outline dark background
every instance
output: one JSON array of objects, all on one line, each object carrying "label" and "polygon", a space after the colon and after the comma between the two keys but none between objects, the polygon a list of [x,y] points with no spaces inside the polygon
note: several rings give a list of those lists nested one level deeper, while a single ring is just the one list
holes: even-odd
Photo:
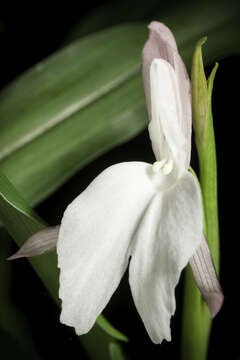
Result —
[{"label": "dark background", "polygon": [[[239,338],[239,300],[238,291],[239,271],[238,232],[239,216],[238,196],[239,134],[238,126],[239,118],[239,56],[235,55],[224,59],[218,59],[220,65],[216,77],[213,95],[213,110],[217,149],[219,192],[219,206],[221,249],[221,281],[225,296],[225,302],[223,308],[214,321],[209,350],[209,359],[240,359]],[[109,1],[89,1],[80,7],[74,3],[59,4],[54,8],[34,4],[18,7],[13,3],[1,9],[0,16],[1,72],[0,81],[2,86],[58,48],[69,31],[80,19],[85,17],[96,7]],[[36,275],[26,260],[18,260],[11,264],[11,286],[12,300],[23,313],[31,329],[36,347],[41,359],[51,359],[60,357],[87,359],[84,349],[79,344],[73,331],[59,323],[59,311]],[[181,330],[180,324],[181,316],[181,297],[183,284],[181,282],[177,289],[177,313],[172,322],[173,332],[173,339],[171,343],[164,342],[161,346],[152,345],[133,304],[126,276],[104,312],[114,325],[130,337],[130,343],[123,346],[131,359],[147,358],[152,359],[178,359]],[[135,160],[153,162],[154,158],[152,153],[147,131],[144,131],[133,140],[105,154],[80,171],[50,197],[36,208],[38,213],[52,225],[59,223],[63,212],[69,202],[74,198],[105,168],[112,164],[123,161]],[[0,338],[0,351],[5,359],[16,358],[11,355],[13,343],[3,334]],[[19,358],[29,359],[28,349],[19,349]],[[193,168],[197,168],[195,149],[192,164]],[[205,69],[208,75],[213,64]],[[17,250],[13,242],[12,251]],[[172,1],[172,7],[176,2]]]}]

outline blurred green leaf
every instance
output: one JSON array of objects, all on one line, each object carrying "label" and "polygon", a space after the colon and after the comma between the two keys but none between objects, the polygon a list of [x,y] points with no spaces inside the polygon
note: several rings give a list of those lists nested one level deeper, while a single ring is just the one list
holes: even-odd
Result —
[{"label": "blurred green leaf", "polygon": [[[123,27],[117,27],[109,31],[101,32],[93,36],[85,38],[69,46],[43,61],[18,79],[2,92],[0,96],[1,118],[1,143],[0,158],[4,158],[60,123],[79,113],[81,109],[92,103],[134,75],[139,70],[140,56],[140,49],[146,35],[145,27],[138,25],[130,25]],[[118,45],[124,43],[124,47]],[[124,41],[127,37],[129,41]]]},{"label": "blurred green leaf", "polygon": [[[46,227],[46,224],[41,219],[20,195],[6,177],[0,171],[0,217],[9,234],[12,236],[20,247],[30,236]],[[31,264],[58,304],[60,303],[58,296],[58,271],[55,253],[50,253],[43,256],[40,256],[29,258]],[[127,341],[126,336],[121,333],[110,324],[103,316],[99,316],[97,322],[102,329],[108,334],[114,338],[125,341]],[[102,341],[108,341],[108,336],[106,340],[102,334]]]},{"label": "blurred green leaf", "polygon": [[16,151],[0,163],[0,167],[7,175],[18,189],[31,204],[36,204],[59,186],[81,167],[104,152],[122,142],[127,140],[141,130],[145,125],[146,118],[141,86],[141,82],[139,78],[133,78],[125,85],[118,88],[105,96],[103,102],[101,99],[95,102],[89,107],[84,108],[80,113],[75,114],[47,132]]},{"label": "blurred green leaf", "polygon": [[119,344],[115,343],[110,343],[109,347],[109,351],[111,359],[112,360],[126,360],[126,358]]},{"label": "blurred green leaf", "polygon": [[44,198],[83,165],[102,153],[133,136],[145,126],[146,120],[144,109],[144,98],[140,79],[133,76],[138,72],[140,64],[140,50],[146,35],[145,27],[138,25],[129,26],[112,29],[85,39],[71,45],[65,49],[54,55],[25,74],[3,91],[0,96],[0,139],[1,143],[0,154],[1,159],[0,167],[31,204],[35,204]]}]

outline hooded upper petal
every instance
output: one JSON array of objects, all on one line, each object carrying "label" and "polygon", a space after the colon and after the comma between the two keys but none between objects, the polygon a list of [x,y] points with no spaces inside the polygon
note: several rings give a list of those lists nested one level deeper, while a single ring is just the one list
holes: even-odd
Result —
[{"label": "hooded upper petal", "polygon": [[74,327],[79,335],[85,333],[90,329],[116,289],[127,266],[129,257],[129,248],[133,235],[145,209],[156,190],[149,174],[150,164],[138,162],[116,164],[102,172],[88,187],[85,191],[81,194],[69,205],[64,214],[60,229],[59,239],[57,244],[58,262],[60,269],[60,286],[59,295],[62,300],[61,322]]},{"label": "hooded upper petal", "polygon": [[171,65],[167,61],[160,59],[154,59],[150,68],[150,81],[151,103],[151,110],[152,118],[149,125],[149,132],[153,147],[157,160],[161,160],[165,159],[173,161],[174,167],[177,177],[180,177],[184,171],[188,169],[189,163],[189,139],[186,138],[181,127],[181,122],[182,110],[179,91],[176,74]]},{"label": "hooded upper petal", "polygon": [[[164,24],[157,22],[152,22],[149,26],[150,31],[149,38],[144,47],[142,55],[142,73],[149,117],[149,121],[155,121],[158,119],[152,117],[152,104],[151,106],[152,99],[150,79],[150,68],[154,59],[160,59],[164,60],[171,65],[175,73],[176,79],[176,84],[179,97],[180,109],[180,115],[178,118],[179,125],[182,133],[186,140],[187,147],[187,162],[190,163],[191,141],[191,131],[192,127],[191,112],[191,87],[188,75],[184,64],[178,52],[176,43],[173,35],[169,29]],[[158,135],[154,131],[155,126],[152,123],[152,130],[150,127],[150,135],[153,145],[154,152],[157,159],[161,158],[160,150],[158,149],[159,139]],[[159,86],[162,87],[164,92],[164,84],[160,78],[158,78]],[[161,97],[158,95],[158,101],[161,101]]]},{"label": "hooded upper petal", "polygon": [[135,304],[140,315],[151,338],[154,343],[161,343],[163,339],[171,341],[170,320],[175,311],[175,296],[174,291],[180,277],[181,272],[187,264],[189,260],[201,243],[203,227],[203,221],[201,197],[198,185],[192,174],[186,171],[179,181],[172,187],[162,192],[158,192],[154,197],[145,212],[141,223],[135,236],[135,241],[131,251],[132,257],[130,263],[130,284]]}]

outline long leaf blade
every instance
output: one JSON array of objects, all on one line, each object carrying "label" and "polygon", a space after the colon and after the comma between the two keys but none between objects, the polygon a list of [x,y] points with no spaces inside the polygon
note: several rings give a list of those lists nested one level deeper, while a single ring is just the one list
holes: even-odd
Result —
[{"label": "long leaf blade", "polygon": [[31,204],[35,204],[44,199],[47,195],[58,187],[74,173],[78,169],[107,150],[131,138],[145,126],[147,119],[145,107],[145,101],[141,84],[141,79],[136,76],[127,82],[102,98],[95,102],[90,106],[73,115],[33,141],[14,152],[0,163],[0,167],[17,188]]},{"label": "long leaf blade", "polygon": [[[128,25],[124,27],[116,27],[85,38],[66,47],[35,66],[1,92],[0,96],[1,130],[1,142],[0,159],[10,154],[76,113],[125,81],[138,71],[140,63],[140,53],[141,45],[145,38],[145,29],[139,25]],[[118,45],[124,41],[124,46]],[[123,40],[127,37],[128,41]]]}]

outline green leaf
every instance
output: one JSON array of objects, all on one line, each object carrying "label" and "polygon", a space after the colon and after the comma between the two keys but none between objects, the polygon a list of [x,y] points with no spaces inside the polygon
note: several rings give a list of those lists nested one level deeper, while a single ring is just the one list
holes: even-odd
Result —
[{"label": "green leaf", "polygon": [[119,344],[115,343],[110,343],[109,347],[109,351],[111,359],[112,360],[126,360],[126,358]]},{"label": "green leaf", "polygon": [[35,233],[45,228],[46,224],[40,218],[28,205],[24,200],[18,193],[12,184],[8,180],[4,174],[0,172],[0,216],[5,226],[12,237],[14,239],[21,245],[27,238],[31,236]]},{"label": "green leaf", "polygon": [[[33,234],[43,229],[47,226],[44,222],[34,211],[20,195],[9,181],[5,175],[0,172],[0,217],[4,225],[9,233],[20,246]],[[60,303],[58,297],[58,271],[56,257],[56,253],[50,253],[45,255],[36,257],[28,258],[31,264],[58,304]],[[120,340],[127,341],[127,337],[116,329],[101,315],[97,320],[97,322],[102,329],[113,338]]]},{"label": "green leaf", "polygon": [[[47,226],[44,223],[33,210],[29,207],[27,203],[19,194],[4,174],[0,171],[0,217],[5,227],[9,233],[20,247],[24,242],[25,240],[36,232],[41,230]],[[38,257],[29,259],[31,264],[47,287],[49,291],[58,303],[60,303],[57,296],[58,292],[58,272],[56,255],[54,252]]]},{"label": "green leaf", "polygon": [[77,113],[50,130],[38,137],[33,141],[18,149],[0,163],[0,167],[23,195],[32,204],[36,204],[59,186],[81,167],[89,162],[104,152],[122,142],[127,140],[133,136],[145,126],[147,118],[142,90],[141,81],[140,77],[134,77],[123,86],[121,86],[104,97],[104,102],[101,98],[89,107],[82,109],[81,114]]},{"label": "green leaf", "polygon": [[[23,75],[0,94],[0,139],[1,143],[0,156],[0,167],[31,204],[36,204],[59,186],[79,168],[104,152],[136,135],[146,124],[145,102],[140,77],[135,76],[139,71],[141,50],[147,34],[145,26],[141,25],[128,25],[105,31],[77,42],[62,50],[41,63]],[[124,48],[118,45],[124,43]]]},{"label": "green leaf", "polygon": [[[1,145],[0,158],[8,156],[12,153],[63,121],[72,117],[83,108],[92,103],[137,73],[140,63],[140,50],[146,35],[146,31],[142,25],[128,25],[124,27],[117,27],[83,39],[70,45],[37,65],[14,82],[2,92],[0,97],[1,115]],[[123,47],[118,45],[128,38]]]}]

